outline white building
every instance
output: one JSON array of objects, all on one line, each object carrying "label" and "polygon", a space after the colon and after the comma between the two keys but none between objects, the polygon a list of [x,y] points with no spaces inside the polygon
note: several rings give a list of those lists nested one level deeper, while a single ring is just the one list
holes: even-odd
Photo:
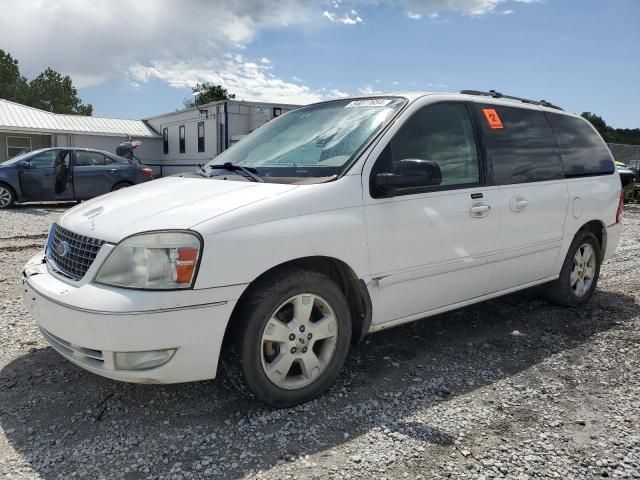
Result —
[{"label": "white building", "polygon": [[145,119],[146,123],[162,136],[163,141],[158,163],[161,167],[152,164],[154,171],[161,168],[164,175],[183,171],[214,157],[249,133],[281,114],[298,107],[294,105],[227,100],[214,102],[201,106],[173,112]]},{"label": "white building", "polygon": [[143,142],[138,155],[143,161],[151,161],[156,159],[161,148],[161,136],[143,121],[56,114],[0,99],[0,163],[23,152],[49,147],[76,147],[93,148],[115,152],[116,145],[129,140],[139,140]]},{"label": "white building", "polygon": [[157,175],[166,175],[192,169],[196,164],[206,162],[252,131],[281,114],[298,107],[293,105],[241,101],[233,100],[215,102],[197,107],[181,110],[141,120],[131,120],[56,114],[0,99],[0,163],[25,151],[49,147],[74,147],[93,148],[113,152],[121,142],[138,140],[143,143],[134,153],[144,163],[152,167]]}]

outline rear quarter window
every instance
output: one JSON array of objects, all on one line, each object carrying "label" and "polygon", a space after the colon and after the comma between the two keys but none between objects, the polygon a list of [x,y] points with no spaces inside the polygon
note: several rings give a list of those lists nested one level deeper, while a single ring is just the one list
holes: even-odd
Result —
[{"label": "rear quarter window", "polygon": [[554,133],[543,111],[497,105],[477,104],[477,116],[484,141],[489,177],[494,184],[503,185],[553,180],[565,178],[561,158]]},{"label": "rear quarter window", "polygon": [[566,115],[546,113],[556,135],[564,166],[565,176],[570,177],[611,174],[616,170],[608,147],[590,125],[583,119]]}]

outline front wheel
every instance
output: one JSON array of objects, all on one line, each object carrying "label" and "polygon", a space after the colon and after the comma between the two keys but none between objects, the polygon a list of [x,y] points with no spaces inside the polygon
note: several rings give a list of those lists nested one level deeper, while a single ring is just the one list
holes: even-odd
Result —
[{"label": "front wheel", "polygon": [[0,209],[6,209],[12,207],[15,201],[15,196],[12,189],[6,185],[0,184]]},{"label": "front wheel", "polygon": [[549,300],[560,305],[571,306],[577,306],[586,303],[594,293],[598,280],[602,258],[601,247],[593,233],[586,231],[580,231],[576,235],[567,253],[559,278],[546,286],[546,295]]},{"label": "front wheel", "polygon": [[349,308],[342,292],[330,278],[317,272],[298,270],[293,270],[258,286],[244,299],[233,319],[235,322],[232,341],[225,352],[223,360],[224,367],[232,381],[240,380],[257,399],[271,406],[281,408],[303,403],[325,392],[334,382],[347,356],[351,335],[351,321]]}]

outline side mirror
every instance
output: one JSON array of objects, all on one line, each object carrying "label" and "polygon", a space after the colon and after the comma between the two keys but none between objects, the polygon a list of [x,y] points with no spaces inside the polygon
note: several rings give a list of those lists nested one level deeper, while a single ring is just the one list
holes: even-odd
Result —
[{"label": "side mirror", "polygon": [[23,160],[18,163],[18,166],[23,169],[27,169],[31,168],[31,164],[30,162],[26,160]]},{"label": "side mirror", "polygon": [[397,172],[391,173],[386,172],[377,174],[375,178],[375,185],[378,190],[383,193],[388,194],[400,189],[425,187],[441,185],[442,180],[442,176],[440,168],[437,162],[415,159],[406,159],[401,161],[397,168]]}]

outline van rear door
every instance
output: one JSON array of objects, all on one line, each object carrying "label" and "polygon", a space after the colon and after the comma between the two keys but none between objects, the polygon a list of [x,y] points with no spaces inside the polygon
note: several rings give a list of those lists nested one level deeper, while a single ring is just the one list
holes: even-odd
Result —
[{"label": "van rear door", "polygon": [[476,108],[476,120],[483,138],[484,150],[490,182],[499,187],[499,206],[501,221],[497,253],[492,258],[495,264],[488,294],[538,281],[556,275],[557,258],[561,250],[568,200],[567,183],[564,176],[563,165],[554,133],[543,111],[534,107],[529,108],[477,103]]}]

